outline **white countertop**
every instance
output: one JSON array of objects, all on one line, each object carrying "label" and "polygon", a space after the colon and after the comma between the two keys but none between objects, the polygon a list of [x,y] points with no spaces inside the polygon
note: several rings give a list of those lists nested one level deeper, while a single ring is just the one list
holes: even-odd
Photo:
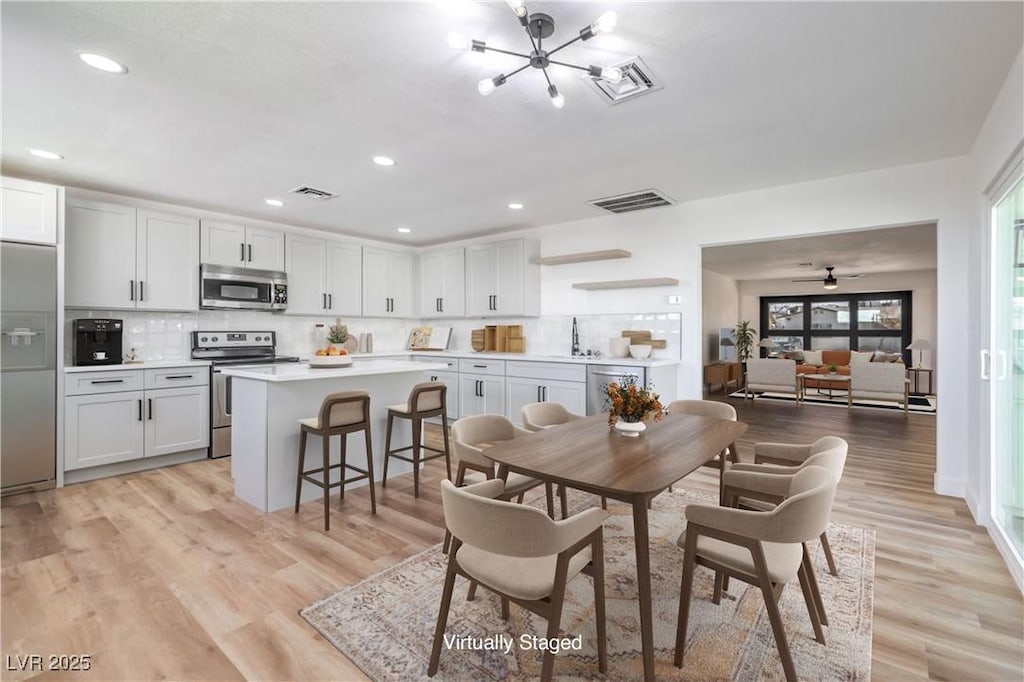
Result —
[{"label": "white countertop", "polygon": [[134,370],[194,367],[206,367],[212,364],[208,361],[198,360],[176,360],[172,361],[161,361],[125,364],[85,366],[71,366],[65,367],[65,373],[103,372],[125,370]]},{"label": "white countertop", "polygon": [[618,358],[608,356],[594,357],[582,356],[536,355],[513,353],[494,353],[467,351],[407,351],[390,351],[367,354],[354,354],[353,359],[360,360],[372,358],[405,357],[413,356],[418,358],[433,357],[443,360],[464,358],[536,362],[553,362],[588,365],[586,364],[644,367],[657,367],[679,365],[680,359],[661,358],[637,359],[628,357]]},{"label": "white countertop", "polygon": [[364,355],[364,359],[344,367],[312,368],[306,363],[287,363],[254,367],[222,367],[221,373],[228,376],[270,382],[284,382],[305,381],[412,372],[422,372],[433,369],[444,370],[448,367],[442,363],[427,363],[402,360],[372,359]]}]

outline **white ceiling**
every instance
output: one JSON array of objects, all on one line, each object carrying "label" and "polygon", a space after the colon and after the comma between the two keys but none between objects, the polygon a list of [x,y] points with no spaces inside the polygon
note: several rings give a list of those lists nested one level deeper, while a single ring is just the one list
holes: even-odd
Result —
[{"label": "white ceiling", "polygon": [[[566,48],[561,59],[605,65],[639,53],[666,87],[658,92],[612,107],[601,101],[574,71],[555,67],[550,73],[568,101],[560,112],[550,106],[541,75],[530,68],[486,98],[476,93],[477,80],[520,65],[514,57],[453,51],[444,43],[448,31],[459,31],[504,48],[525,52],[527,40],[505,3],[430,2],[426,3],[2,3],[3,172],[288,223],[418,244],[603,215],[588,199],[654,187],[682,201],[966,153],[1022,43],[1022,3],[581,3],[531,2],[529,8],[553,14],[559,26],[553,39],[567,39],[609,7],[619,11],[617,32]],[[131,73],[117,77],[88,68],[74,56],[80,50],[96,51],[126,63]],[[284,194],[301,183],[336,191],[342,196],[325,204]],[[67,159],[50,163],[26,155],[27,146],[60,152]],[[377,153],[396,157],[398,166],[382,169],[369,161]],[[288,200],[281,210],[263,205],[266,196]],[[523,201],[524,211],[508,211],[509,201]],[[402,224],[414,228],[408,237],[394,232]]]},{"label": "white ceiling", "polygon": [[[703,248],[702,253],[702,267],[737,280],[800,279],[826,276],[825,266],[835,266],[834,274],[838,277],[845,275],[900,272],[935,269],[937,265],[937,237],[934,223],[918,225],[848,232],[780,240],[764,241]],[[858,280],[869,287],[869,280]]]}]

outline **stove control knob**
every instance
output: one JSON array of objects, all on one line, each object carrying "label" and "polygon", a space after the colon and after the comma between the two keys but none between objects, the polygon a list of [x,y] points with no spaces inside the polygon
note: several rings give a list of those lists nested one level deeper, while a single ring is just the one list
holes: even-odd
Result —
[{"label": "stove control knob", "polygon": [[213,342],[217,342],[219,340],[218,337],[215,336],[211,338]]},{"label": "stove control knob", "polygon": [[206,336],[200,338],[201,342],[206,342],[208,341],[208,337],[204,337]]},{"label": "stove control knob", "polygon": [[262,341],[262,337],[257,336],[255,339],[256,342]]}]

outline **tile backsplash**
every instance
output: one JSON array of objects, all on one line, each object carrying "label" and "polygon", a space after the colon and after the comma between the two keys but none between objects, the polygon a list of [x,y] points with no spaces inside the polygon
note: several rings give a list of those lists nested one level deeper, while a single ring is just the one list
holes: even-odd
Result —
[{"label": "tile backsplash", "polygon": [[[124,353],[135,347],[141,360],[152,362],[189,359],[191,349],[191,332],[199,329],[234,331],[275,331],[278,349],[279,354],[307,356],[315,349],[315,323],[328,325],[334,321],[334,317],[290,316],[257,311],[202,311],[191,313],[175,313],[132,311],[111,311],[70,309],[66,311],[65,364],[72,365],[72,320],[83,318],[112,318],[124,320]],[[570,355],[572,316],[546,316],[541,318],[432,320],[371,318],[341,318],[351,334],[373,333],[376,352],[405,350],[412,328],[424,325],[453,327],[449,350],[470,350],[471,330],[490,324],[518,324],[524,327],[527,353],[541,355]],[[680,358],[681,316],[677,313],[637,313],[633,314],[579,315],[577,319],[581,350],[592,349],[607,357],[609,337],[620,335],[622,330],[651,330],[655,339],[667,339],[667,349],[654,351],[651,357]]]}]

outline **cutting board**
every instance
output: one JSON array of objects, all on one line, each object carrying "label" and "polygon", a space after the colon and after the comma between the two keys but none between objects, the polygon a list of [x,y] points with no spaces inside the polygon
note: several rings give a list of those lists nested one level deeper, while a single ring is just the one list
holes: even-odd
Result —
[{"label": "cutting board", "polygon": [[410,335],[408,347],[411,350],[446,350],[450,339],[451,331],[451,327],[418,327],[413,329]]}]

